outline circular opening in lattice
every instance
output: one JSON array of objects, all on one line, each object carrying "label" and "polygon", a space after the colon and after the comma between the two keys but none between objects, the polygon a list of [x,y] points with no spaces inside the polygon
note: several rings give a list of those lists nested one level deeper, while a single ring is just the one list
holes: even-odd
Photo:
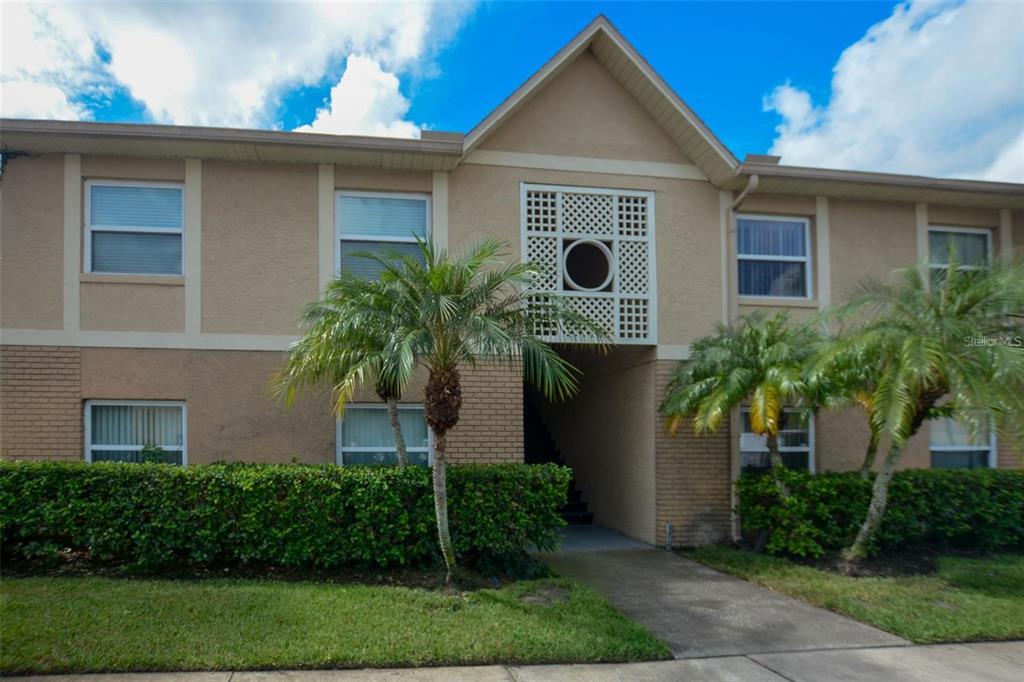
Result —
[{"label": "circular opening in lattice", "polygon": [[583,291],[601,291],[610,285],[613,275],[613,256],[608,246],[601,242],[593,240],[578,240],[568,244],[565,248],[563,256],[563,265],[566,283],[571,288]]}]

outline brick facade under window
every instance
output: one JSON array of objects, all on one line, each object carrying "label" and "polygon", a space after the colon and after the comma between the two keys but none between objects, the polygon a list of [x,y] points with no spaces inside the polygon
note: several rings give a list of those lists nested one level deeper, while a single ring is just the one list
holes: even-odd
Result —
[{"label": "brick facade under window", "polygon": [[[269,395],[270,379],[284,361],[284,353],[268,352],[1,346],[0,351],[0,456],[7,459],[84,459],[83,402],[88,399],[127,400],[184,400],[188,406],[189,462],[199,464],[222,460],[278,462],[334,463],[335,426],[328,396],[309,392],[290,411]],[[448,439],[451,462],[498,463],[523,461],[522,382],[519,371],[492,362],[462,369],[464,404],[460,421]]]},{"label": "brick facade under window", "polygon": [[63,347],[1,346],[0,351],[0,453],[6,459],[83,459],[83,435],[81,391],[81,352],[79,348]]},{"label": "brick facade under window", "polygon": [[467,463],[510,463],[523,461],[523,382],[520,371],[497,363],[481,363],[474,367],[465,367],[460,370],[463,398],[460,420],[449,436],[449,456],[451,461]]},{"label": "brick facade under window", "polygon": [[[730,424],[726,420],[715,434],[695,435],[690,421],[682,424],[674,437],[668,433],[665,418],[655,413],[655,440],[657,544],[665,544],[665,523],[673,524],[673,546],[693,546],[726,540],[730,537],[731,514],[731,475]],[[660,405],[667,385],[678,365],[676,361],[658,360],[655,367],[656,405]]]}]

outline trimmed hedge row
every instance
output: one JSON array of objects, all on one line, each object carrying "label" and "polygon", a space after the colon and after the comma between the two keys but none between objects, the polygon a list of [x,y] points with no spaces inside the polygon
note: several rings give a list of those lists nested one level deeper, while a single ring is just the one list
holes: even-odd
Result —
[{"label": "trimmed hedge row", "polygon": [[[0,463],[0,541],[6,558],[40,559],[64,549],[87,552],[90,559],[153,570],[182,564],[196,567],[260,565],[330,569],[342,566],[425,565],[439,560],[430,471],[421,467],[392,468],[235,464],[180,467],[161,464],[4,463]],[[556,465],[463,465],[448,467],[450,528],[456,552],[465,563],[492,570],[520,562],[531,544],[545,550],[554,546],[562,521],[557,511],[566,500],[570,471]]]},{"label": "trimmed hedge row", "polygon": [[[873,555],[911,547],[955,548],[987,552],[996,550],[1024,548],[1024,471],[976,469],[972,470],[910,470],[897,472],[891,481],[886,511],[869,549]],[[872,481],[862,479],[856,472],[812,474],[800,471],[786,470],[778,473],[790,490],[790,497],[782,501],[771,476],[752,474],[743,475],[737,484],[740,513],[744,530],[755,532],[767,530],[771,533],[765,549],[770,553],[814,558],[844,548],[852,542],[865,516],[871,496]]]}]

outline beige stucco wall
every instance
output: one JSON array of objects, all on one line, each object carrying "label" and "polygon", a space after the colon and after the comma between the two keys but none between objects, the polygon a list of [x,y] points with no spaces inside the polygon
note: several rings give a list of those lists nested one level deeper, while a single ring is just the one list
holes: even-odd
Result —
[{"label": "beige stucco wall", "polygon": [[0,326],[7,328],[60,329],[63,324],[63,183],[64,155],[45,155],[38,157],[17,157],[9,159],[0,186],[1,197],[0,210]]},{"label": "beige stucco wall", "polygon": [[[838,411],[820,411],[815,417],[815,445],[816,471],[847,471],[859,469],[863,461],[869,439],[869,432],[865,415],[861,410],[850,409]],[[909,440],[897,468],[929,468],[930,462],[928,424],[925,424],[919,433]],[[882,464],[887,448],[883,442],[876,459],[876,469]]]},{"label": "beige stucco wall", "polygon": [[80,324],[82,330],[184,332],[184,278],[166,278],[166,283],[143,283],[144,278],[133,278],[122,281],[110,276],[109,281],[80,281]]},{"label": "beige stucco wall", "polygon": [[335,187],[340,190],[346,189],[385,192],[403,192],[428,193],[432,192],[432,172],[417,172],[397,171],[340,166],[335,166]]},{"label": "beige stucco wall", "polygon": [[833,199],[829,201],[830,242],[833,302],[840,304],[848,299],[853,287],[868,277],[888,278],[895,269],[912,266],[918,261],[915,205],[905,203],[871,202]]},{"label": "beige stucco wall", "polygon": [[310,165],[205,161],[202,172],[202,328],[203,332],[270,334],[296,334],[298,329],[297,320],[305,305],[315,300],[318,294],[317,251],[317,167]]},{"label": "beige stucco wall", "polygon": [[567,352],[566,357],[583,371],[579,394],[563,403],[543,403],[541,410],[547,427],[568,465],[572,467],[584,499],[595,516],[595,523],[611,528],[632,537],[651,543],[655,540],[655,493],[654,434],[650,428],[654,405],[654,352],[650,349],[620,348],[603,357],[590,353]]},{"label": "beige stucco wall", "polygon": [[687,159],[665,132],[637,102],[590,53],[585,53],[529,100],[481,145],[481,149],[629,160],[688,163]]},{"label": "beige stucco wall", "polygon": [[929,223],[933,225],[990,228],[998,228],[1000,221],[999,211],[995,209],[960,206],[948,206],[929,204],[928,209]]},{"label": "beige stucco wall", "polygon": [[185,182],[185,161],[181,159],[152,159],[132,157],[82,156],[82,175],[85,180],[94,179],[139,180],[174,182]]}]

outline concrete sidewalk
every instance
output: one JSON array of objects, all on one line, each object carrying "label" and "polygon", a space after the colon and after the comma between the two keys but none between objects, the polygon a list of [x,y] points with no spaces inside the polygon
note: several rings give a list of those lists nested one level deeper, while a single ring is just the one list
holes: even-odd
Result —
[{"label": "concrete sidewalk", "polygon": [[676,658],[691,658],[908,645],[904,639],[832,612],[719,572],[674,554],[649,548],[628,550],[564,551],[543,555],[543,559],[558,573],[574,578],[592,587],[609,599],[622,613],[645,626],[655,635],[667,642]]},{"label": "concrete sidewalk", "polygon": [[663,682],[682,680],[698,680],[710,682],[977,682],[1020,682],[1024,677],[1024,641],[951,645],[877,647],[719,657],[632,664],[522,666],[483,666],[406,669],[191,673],[167,673],[53,676],[20,678],[18,682],[32,680],[40,682],[368,682],[380,680],[399,682]]}]

